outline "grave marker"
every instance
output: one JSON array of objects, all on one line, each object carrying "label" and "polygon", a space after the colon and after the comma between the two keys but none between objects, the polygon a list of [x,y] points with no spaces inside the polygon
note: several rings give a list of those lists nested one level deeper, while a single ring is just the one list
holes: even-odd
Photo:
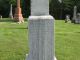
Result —
[{"label": "grave marker", "polygon": [[26,60],[56,60],[54,57],[54,24],[53,26],[54,22],[54,18],[50,15],[49,14],[49,0],[31,0],[31,16],[29,18],[29,31],[28,29],[29,33],[29,40],[30,44],[29,42],[30,46],[30,51],[28,57],[27,56]]}]

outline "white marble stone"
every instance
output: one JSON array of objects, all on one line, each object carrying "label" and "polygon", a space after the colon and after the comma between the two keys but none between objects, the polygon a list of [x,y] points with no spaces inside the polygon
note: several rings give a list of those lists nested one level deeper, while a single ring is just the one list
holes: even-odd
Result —
[{"label": "white marble stone", "polygon": [[53,52],[54,54],[54,48],[53,50],[54,44],[53,45],[54,41],[54,30],[53,26],[54,28],[53,22],[54,24],[54,20],[52,16],[30,16],[29,19],[29,40],[30,44],[29,42],[30,46],[30,52],[27,59],[25,60],[54,60],[53,57],[54,59],[53,55],[54,57]]},{"label": "white marble stone", "polygon": [[54,18],[53,17],[49,15],[49,0],[31,0],[31,15],[28,20],[29,26],[28,25],[29,29],[28,31],[29,33],[29,45],[30,49],[29,54],[26,58],[26,60],[56,60],[56,58],[54,58],[55,56],[54,52],[55,54],[54,50],[55,52],[54,47]]},{"label": "white marble stone", "polygon": [[13,19],[12,7],[12,3],[10,6],[10,9],[9,18]]}]

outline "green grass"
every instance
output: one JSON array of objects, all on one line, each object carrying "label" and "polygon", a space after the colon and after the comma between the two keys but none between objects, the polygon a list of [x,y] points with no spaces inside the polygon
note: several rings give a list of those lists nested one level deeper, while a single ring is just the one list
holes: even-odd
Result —
[{"label": "green grass", "polygon": [[[0,20],[0,60],[25,60],[26,55],[25,57],[25,55],[29,52],[28,41],[28,31],[27,27],[28,23],[26,20],[25,23],[21,23],[21,24],[16,23],[9,19],[2,19],[4,20]],[[57,20],[56,22],[55,20],[55,40],[56,56],[58,60],[80,60],[80,51],[79,53],[80,49],[79,47],[80,45],[80,26],[79,24],[67,23],[63,23],[65,22],[61,20]]]},{"label": "green grass", "polygon": [[80,60],[80,51],[79,53],[80,49],[79,46],[80,48],[80,24],[66,23],[63,22],[65,21],[61,21],[57,20],[55,24],[55,41],[56,39],[55,43],[56,42],[55,44],[56,48],[55,46],[56,50],[56,55],[58,60]]},{"label": "green grass", "polygon": [[28,44],[28,34],[27,27],[27,23],[25,20],[25,23],[19,24],[14,22],[13,23],[11,19],[11,21],[8,19],[3,19],[0,23],[0,60],[25,60],[25,56],[28,52],[29,51]]}]

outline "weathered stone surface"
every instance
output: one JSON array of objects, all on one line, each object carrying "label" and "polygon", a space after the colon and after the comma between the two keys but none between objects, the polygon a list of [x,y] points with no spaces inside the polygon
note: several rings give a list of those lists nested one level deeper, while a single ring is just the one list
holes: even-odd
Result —
[{"label": "weathered stone surface", "polygon": [[57,60],[55,59],[54,58],[54,24],[53,26],[54,22],[54,18],[53,17],[49,15],[49,0],[31,0],[31,15],[28,20],[29,20],[28,24],[29,22],[29,31],[28,29],[29,33],[29,39],[30,49],[28,57],[27,56],[26,60]]},{"label": "weathered stone surface", "polygon": [[52,27],[54,27],[53,22],[54,24],[54,20],[52,16],[30,16],[29,19],[29,36],[30,48],[30,52],[28,57],[29,58],[25,60],[53,60],[54,56],[53,58],[53,51],[54,51],[53,46],[54,40],[53,42],[54,36],[53,38],[54,34],[53,36],[54,32],[53,34],[54,30],[53,32],[54,28]]},{"label": "weathered stone surface", "polygon": [[44,15],[49,15],[49,0],[31,0],[31,15],[35,16]]}]

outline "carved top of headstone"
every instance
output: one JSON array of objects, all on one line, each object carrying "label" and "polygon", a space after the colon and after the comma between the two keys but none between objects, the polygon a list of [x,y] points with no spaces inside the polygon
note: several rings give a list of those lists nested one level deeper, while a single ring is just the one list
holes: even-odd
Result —
[{"label": "carved top of headstone", "polygon": [[44,15],[49,15],[49,0],[31,0],[31,15],[37,16]]},{"label": "carved top of headstone", "polygon": [[11,3],[10,9],[10,13],[12,13],[12,5]]},{"label": "carved top of headstone", "polygon": [[12,5],[11,3],[11,7],[12,9]]},{"label": "carved top of headstone", "polygon": [[9,16],[10,16],[14,15],[12,13],[12,3],[10,6],[10,11]]},{"label": "carved top of headstone", "polygon": [[66,15],[66,19],[70,19],[70,15]]},{"label": "carved top of headstone", "polygon": [[78,6],[74,6],[75,10],[77,7]]}]

